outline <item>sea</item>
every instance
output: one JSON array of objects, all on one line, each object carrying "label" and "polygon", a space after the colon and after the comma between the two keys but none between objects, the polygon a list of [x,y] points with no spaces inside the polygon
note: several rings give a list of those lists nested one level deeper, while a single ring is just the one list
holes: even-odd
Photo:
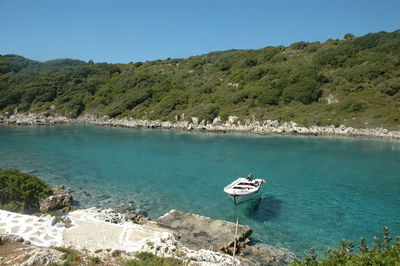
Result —
[{"label": "sea", "polygon": [[[114,208],[121,204],[127,204],[154,219],[173,209],[208,216],[212,218],[235,222],[238,216],[240,224],[248,225],[253,229],[252,242],[261,245],[265,244],[288,249],[300,257],[309,254],[310,248],[315,248],[320,256],[329,248],[339,248],[341,239],[354,240],[357,245],[359,237],[365,237],[368,243],[373,242],[373,236],[381,236],[384,226],[388,226],[393,238],[400,233],[400,143],[382,140],[325,137],[279,136],[265,136],[250,134],[226,134],[181,132],[162,130],[115,128],[86,125],[26,126],[11,126],[1,125],[0,130],[0,168],[16,169],[39,177],[50,185],[61,184],[70,189],[77,205],[83,208],[89,207]],[[224,187],[240,176],[244,177],[251,172],[255,178],[264,178],[267,182],[262,187],[259,199],[235,206],[223,191]]]}]

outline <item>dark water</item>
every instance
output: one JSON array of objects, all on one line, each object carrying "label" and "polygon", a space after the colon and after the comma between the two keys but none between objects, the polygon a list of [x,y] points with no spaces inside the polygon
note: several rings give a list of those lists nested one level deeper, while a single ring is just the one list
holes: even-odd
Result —
[{"label": "dark water", "polygon": [[[64,184],[72,189],[75,197],[81,206],[114,207],[121,203],[132,202],[135,207],[147,213],[151,218],[155,218],[173,209],[201,214],[214,218],[232,221],[239,217],[241,223],[252,226],[254,241],[287,248],[302,257],[312,246],[322,253],[327,247],[338,247],[342,238],[357,240],[363,235],[371,243],[373,236],[381,234],[383,226],[388,226],[393,235],[400,235],[400,143],[383,141],[345,139],[296,137],[272,137],[248,135],[195,134],[153,130],[141,130],[74,125],[49,127],[26,127],[0,126],[0,168],[14,168],[36,175],[50,184]],[[223,192],[223,187],[239,176],[250,172],[255,176],[265,178],[267,183],[263,188],[261,200],[257,202],[249,202],[235,207]]]}]

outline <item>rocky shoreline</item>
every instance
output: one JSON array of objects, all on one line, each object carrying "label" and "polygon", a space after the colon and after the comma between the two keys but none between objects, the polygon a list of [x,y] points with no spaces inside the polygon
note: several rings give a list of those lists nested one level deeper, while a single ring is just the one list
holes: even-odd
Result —
[{"label": "rocky shoreline", "polygon": [[[57,185],[52,188],[54,194],[40,201],[40,216],[29,215],[0,210],[0,265],[30,265],[54,263],[59,264],[65,263],[65,252],[76,253],[84,265],[96,261],[97,264],[118,265],[123,264],[124,260],[131,259],[141,252],[147,252],[162,257],[176,258],[188,265],[232,265],[233,240],[235,224],[228,222],[194,214],[180,212],[173,210],[154,221],[141,214],[128,205],[119,205],[115,210],[94,208],[80,209],[73,205],[73,198],[69,191],[61,185]],[[295,254],[286,249],[269,246],[255,246],[249,245],[249,237],[252,231],[248,226],[239,225],[235,265],[287,265],[296,262],[297,258]]]},{"label": "rocky shoreline", "polygon": [[[96,264],[115,265],[123,265],[125,260],[134,259],[136,255],[142,252],[147,252],[164,258],[168,257],[180,259],[185,265],[232,265],[233,259],[230,253],[197,247],[189,247],[178,237],[168,231],[159,231],[156,222],[149,221],[146,225],[134,225],[128,222],[128,216],[109,209],[90,208],[82,210],[77,210],[65,215],[65,220],[70,220],[68,225],[62,221],[57,222],[55,217],[45,214],[39,217],[9,212],[0,209],[0,265],[46,265],[50,263],[62,264],[67,262],[65,252],[78,254],[79,260],[85,265],[96,260]],[[286,249],[269,246],[255,246],[241,245],[235,261],[235,265],[288,265],[296,262],[297,258],[293,253]],[[118,232],[118,227],[123,230],[118,243],[109,238],[103,243],[109,234],[114,235]],[[143,234],[140,241],[136,234]],[[130,227],[137,231],[129,233]],[[124,240],[125,236],[131,240]],[[212,220],[216,222],[224,222],[217,220]]]},{"label": "rocky shoreline", "polygon": [[106,116],[101,117],[94,115],[86,114],[74,119],[61,116],[46,116],[42,114],[27,113],[29,114],[18,113],[12,115],[4,116],[0,115],[0,124],[31,125],[48,125],[74,123],[90,124],[104,126],[133,128],[162,129],[201,132],[230,133],[251,133],[265,135],[291,135],[314,136],[354,137],[363,138],[373,138],[400,141],[400,131],[390,131],[384,128],[375,128],[371,129],[367,128],[360,129],[349,127],[342,125],[337,127],[333,125],[325,126],[313,126],[307,127],[299,125],[294,122],[285,122],[281,123],[277,120],[271,121],[272,120],[259,121],[247,119],[244,124],[234,116],[229,116],[227,121],[223,121],[218,116],[212,121],[199,120],[196,116],[185,120],[184,116],[175,118],[175,122],[154,120],[156,121],[146,120],[141,120],[129,118],[117,119]]}]

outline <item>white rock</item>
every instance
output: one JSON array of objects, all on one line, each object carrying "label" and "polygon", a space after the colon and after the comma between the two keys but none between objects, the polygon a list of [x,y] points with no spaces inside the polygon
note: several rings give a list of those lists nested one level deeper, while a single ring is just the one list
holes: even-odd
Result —
[{"label": "white rock", "polygon": [[279,122],[277,120],[273,120],[275,121],[270,122],[270,126],[273,127],[277,128],[279,126]]},{"label": "white rock", "polygon": [[212,123],[212,125],[221,125],[222,123],[222,121],[220,117],[215,117]]},{"label": "white rock", "polygon": [[233,116],[228,116],[228,121],[230,124],[234,124],[235,122],[238,118],[239,117]]}]

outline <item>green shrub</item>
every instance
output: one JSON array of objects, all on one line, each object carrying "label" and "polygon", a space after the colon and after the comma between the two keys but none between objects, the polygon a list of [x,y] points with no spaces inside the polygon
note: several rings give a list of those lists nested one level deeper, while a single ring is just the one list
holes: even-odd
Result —
[{"label": "green shrub", "polygon": [[366,108],[365,104],[364,104],[358,100],[354,99],[354,100],[349,99],[339,104],[339,108],[343,111],[352,113],[355,112],[359,112],[365,110]]},{"label": "green shrub", "polygon": [[290,45],[290,47],[294,49],[295,50],[302,50],[308,46],[308,43],[307,43],[303,41],[299,42],[297,42]]},{"label": "green shrub", "polygon": [[63,260],[64,260],[68,263],[76,262],[79,261],[79,257],[77,253],[74,250],[62,247],[53,247],[53,249],[66,253],[63,256]]},{"label": "green shrub", "polygon": [[141,252],[137,254],[136,254],[134,260],[129,260],[125,261],[125,265],[128,266],[145,266],[149,265],[160,266],[174,266],[183,265],[183,264],[182,260],[174,258],[168,257],[166,258],[162,257],[158,257],[151,253],[147,252]]},{"label": "green shrub", "polygon": [[39,200],[52,194],[52,189],[43,182],[43,181],[36,177],[28,174],[22,173],[16,170],[0,170],[0,207],[7,210],[21,212],[37,212],[39,208]]},{"label": "green shrub", "polygon": [[101,259],[99,257],[95,256],[96,257],[90,257],[90,261],[93,263],[97,264],[101,263]]},{"label": "green shrub", "polygon": [[259,102],[263,105],[277,105],[279,101],[281,95],[281,91],[278,89],[273,88],[269,88],[264,90],[263,90],[258,97]]},{"label": "green shrub", "polygon": [[391,96],[393,96],[399,92],[400,92],[400,79],[393,79],[388,82],[386,86],[383,87],[382,92],[383,92]]},{"label": "green shrub", "polygon": [[289,102],[296,101],[305,104],[309,104],[316,101],[321,97],[322,93],[322,91],[318,88],[316,83],[310,82],[311,83],[305,84],[293,85],[288,87],[284,90],[282,95],[283,99],[286,103],[291,103]]},{"label": "green shrub", "polygon": [[120,250],[114,250],[112,253],[112,257],[119,257],[121,255],[122,251]]}]

